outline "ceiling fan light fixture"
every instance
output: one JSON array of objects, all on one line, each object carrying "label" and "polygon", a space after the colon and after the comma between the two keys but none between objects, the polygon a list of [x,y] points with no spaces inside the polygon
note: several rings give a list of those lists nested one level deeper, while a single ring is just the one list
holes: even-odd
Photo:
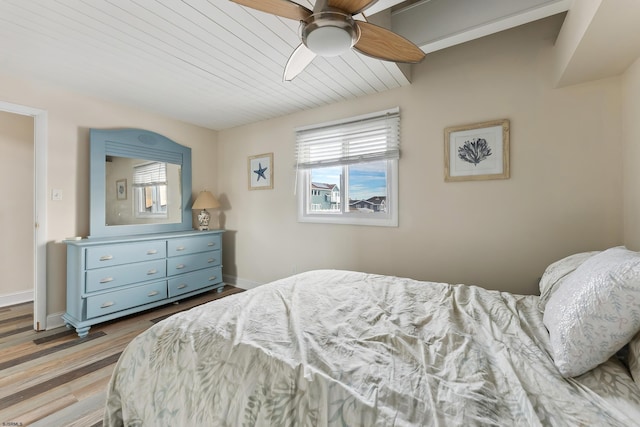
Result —
[{"label": "ceiling fan light fixture", "polygon": [[359,35],[358,27],[350,16],[339,12],[328,11],[314,14],[308,17],[302,30],[302,41],[311,51],[320,56],[329,57],[340,55],[350,50],[354,44],[358,41]]},{"label": "ceiling fan light fixture", "polygon": [[315,53],[321,56],[329,57],[341,55],[349,50],[352,46],[352,37],[347,31],[340,27],[326,26],[317,29],[308,35],[306,39],[306,46]]}]

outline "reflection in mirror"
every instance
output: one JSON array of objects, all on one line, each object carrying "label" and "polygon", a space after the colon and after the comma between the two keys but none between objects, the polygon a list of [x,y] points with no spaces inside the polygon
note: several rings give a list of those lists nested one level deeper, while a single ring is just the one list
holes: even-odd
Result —
[{"label": "reflection in mirror", "polygon": [[170,224],[182,222],[182,203],[181,166],[177,164],[139,159],[107,155],[105,166],[105,226],[123,225],[148,224]]},{"label": "reflection in mirror", "polygon": [[193,229],[191,193],[192,184],[191,149],[157,133],[140,129],[90,129],[90,237],[126,236],[170,232],[187,231]]}]

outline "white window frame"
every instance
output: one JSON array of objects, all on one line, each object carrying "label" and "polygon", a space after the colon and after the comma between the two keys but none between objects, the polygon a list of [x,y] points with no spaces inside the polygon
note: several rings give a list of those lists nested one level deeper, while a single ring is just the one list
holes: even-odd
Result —
[{"label": "white window frame", "polygon": [[[164,211],[159,202],[160,198],[161,185],[165,187],[165,193],[168,189],[166,184],[155,184],[144,187],[133,187],[134,196],[135,216],[137,218],[168,218],[167,205],[164,205]],[[152,195],[152,204],[151,211],[147,211],[142,208],[145,202],[146,196],[146,189],[151,187]]]},{"label": "white window frame", "polygon": [[[163,211],[159,206],[161,187],[165,187],[165,199],[168,199],[167,176],[166,163],[154,161],[134,166],[134,176],[132,188],[134,197],[134,214],[136,218],[168,218],[168,212],[166,206]],[[152,194],[152,204],[150,213],[141,208],[145,201],[147,188],[151,188]],[[162,165],[158,172],[148,172],[144,169],[155,164]],[[143,171],[141,176],[136,176],[139,170]]]},{"label": "white window frame", "polygon": [[[298,155],[297,171],[298,175],[297,195],[298,201],[298,221],[304,223],[316,223],[377,226],[398,227],[398,194],[399,190],[398,181],[398,168],[399,148],[396,156],[392,158],[371,159],[377,161],[385,161],[387,165],[386,176],[387,180],[386,199],[387,213],[375,212],[376,213],[354,212],[349,212],[348,177],[348,165],[367,163],[367,158],[359,161],[350,160],[343,163],[330,165],[342,167],[342,178],[339,184],[340,190],[341,213],[329,212],[318,213],[311,210],[311,170],[323,167],[322,164],[300,168],[300,159]],[[312,126],[297,128],[295,132],[305,131],[333,126],[337,128],[341,125],[383,116],[391,114],[396,115],[399,123],[399,107],[388,110]],[[399,147],[399,135],[397,143]]]}]

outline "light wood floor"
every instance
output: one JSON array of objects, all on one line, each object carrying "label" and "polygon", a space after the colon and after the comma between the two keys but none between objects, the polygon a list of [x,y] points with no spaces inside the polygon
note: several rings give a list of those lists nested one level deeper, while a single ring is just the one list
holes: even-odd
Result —
[{"label": "light wood floor", "polygon": [[159,321],[173,314],[213,300],[243,291],[238,288],[226,285],[222,293],[210,292],[186,300],[92,327],[87,337],[80,339],[73,330],[62,328],[41,332],[33,331],[33,305],[29,303],[8,307],[0,307],[0,426],[93,427],[102,426],[103,412],[107,385],[116,362],[126,345],[137,335]]}]

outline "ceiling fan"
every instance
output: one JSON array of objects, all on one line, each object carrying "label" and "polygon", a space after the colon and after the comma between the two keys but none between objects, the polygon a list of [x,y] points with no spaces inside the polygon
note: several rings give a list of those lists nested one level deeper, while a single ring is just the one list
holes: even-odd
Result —
[{"label": "ceiling fan", "polygon": [[425,57],[424,52],[412,42],[389,30],[365,21],[355,20],[354,16],[362,13],[378,0],[316,0],[313,11],[290,0],[230,0],[241,5],[282,17],[301,21],[301,43],[293,52],[286,65],[283,78],[286,81],[291,81],[307,67],[316,56],[330,57],[340,55],[352,48],[365,55],[388,61],[410,63],[418,63]]}]

